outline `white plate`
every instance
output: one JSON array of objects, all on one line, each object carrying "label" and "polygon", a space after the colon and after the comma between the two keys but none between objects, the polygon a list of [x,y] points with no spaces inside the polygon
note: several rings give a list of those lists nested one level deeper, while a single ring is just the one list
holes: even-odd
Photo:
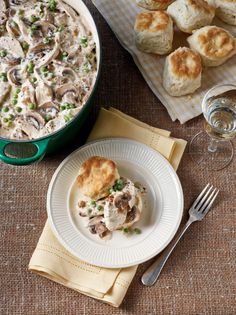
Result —
[{"label": "white plate", "polygon": [[[165,158],[157,152],[144,144],[132,140],[117,138],[113,138],[92,142],[80,148],[67,157],[60,165],[53,176],[48,191],[47,200],[48,218],[55,234],[64,247],[74,255],[82,260],[94,265],[111,268],[117,268],[130,266],[138,264],[148,260],[162,251],[168,244],[175,234],[178,228],[182,217],[183,209],[183,195],[180,182],[174,170]],[[147,193],[144,199],[144,207],[141,219],[136,225],[142,230],[142,234],[126,236],[120,231],[115,231],[111,240],[107,241],[102,240],[96,235],[91,234],[86,227],[87,219],[79,216],[76,207],[80,193],[76,185],[76,179],[80,166],[85,160],[94,155],[103,156],[113,160],[117,163],[120,174],[143,184],[147,188]]]}]

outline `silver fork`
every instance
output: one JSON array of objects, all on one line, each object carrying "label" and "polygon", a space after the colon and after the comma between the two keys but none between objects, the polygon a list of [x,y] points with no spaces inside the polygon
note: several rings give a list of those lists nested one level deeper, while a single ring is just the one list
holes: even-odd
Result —
[{"label": "silver fork", "polygon": [[146,271],[143,275],[141,279],[142,283],[147,286],[152,286],[157,280],[167,260],[177,244],[183,235],[192,223],[196,221],[201,221],[209,211],[211,207],[219,192],[219,190],[215,188],[208,183],[206,186],[197,198],[189,210],[189,219],[176,238],[170,243],[166,249],[156,260]]}]

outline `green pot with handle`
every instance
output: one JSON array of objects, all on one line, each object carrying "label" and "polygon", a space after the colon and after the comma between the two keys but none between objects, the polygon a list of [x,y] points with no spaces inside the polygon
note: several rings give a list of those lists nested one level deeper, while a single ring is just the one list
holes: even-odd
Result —
[{"label": "green pot with handle", "polygon": [[90,27],[96,43],[97,65],[98,70],[96,80],[91,93],[89,97],[78,114],[70,121],[60,129],[53,133],[41,138],[32,140],[15,140],[3,138],[0,137],[0,160],[8,164],[17,165],[26,165],[41,161],[45,155],[50,154],[64,147],[75,138],[76,135],[83,131],[83,127],[92,107],[92,101],[97,85],[100,73],[101,63],[101,46],[98,31],[94,21],[88,9],[82,0],[66,0],[65,2],[71,6],[80,14],[84,16]]}]

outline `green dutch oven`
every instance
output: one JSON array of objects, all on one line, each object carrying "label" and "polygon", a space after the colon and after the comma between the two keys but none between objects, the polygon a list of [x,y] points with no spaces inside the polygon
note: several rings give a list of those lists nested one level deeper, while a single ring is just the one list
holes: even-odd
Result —
[{"label": "green dutch oven", "polygon": [[94,95],[100,73],[101,63],[101,47],[98,32],[94,20],[85,4],[80,0],[65,0],[65,2],[72,6],[77,12],[85,18],[89,25],[93,34],[96,43],[97,59],[97,66],[98,70],[96,80],[92,91],[88,99],[78,114],[69,122],[59,130],[44,137],[32,140],[16,140],[1,138],[0,136],[0,159],[7,164],[18,165],[26,165],[41,161],[45,155],[52,153],[61,148],[65,147],[68,142],[75,136],[82,127],[90,111],[92,104],[92,99]]}]

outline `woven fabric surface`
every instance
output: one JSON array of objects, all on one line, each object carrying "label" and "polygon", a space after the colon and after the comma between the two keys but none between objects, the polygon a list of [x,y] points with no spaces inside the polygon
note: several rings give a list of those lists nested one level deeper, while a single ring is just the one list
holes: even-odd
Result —
[{"label": "woven fabric surface", "polygon": [[[233,84],[236,70],[236,56],[220,67],[206,68],[204,69],[202,77],[202,86],[193,94],[180,97],[172,97],[164,90],[162,83],[162,75],[166,56],[160,56],[141,52],[136,47],[134,41],[134,25],[136,15],[145,9],[138,7],[135,0],[119,0],[115,1],[105,0],[92,0],[109,25],[125,49],[130,52],[137,66],[141,72],[147,83],[155,95],[159,98],[173,120],[177,119],[182,123],[183,123],[201,114],[201,100],[203,96],[210,87],[217,84],[227,83],[230,80]],[[187,34],[182,33],[175,28],[173,46],[173,50],[181,46],[189,46],[186,40]],[[228,25],[216,19],[215,19],[212,24],[228,29],[236,37],[236,28]]]},{"label": "woven fabric surface", "polygon": [[[195,197],[208,181],[220,188],[221,192],[215,207],[202,222],[193,224],[169,259],[156,286],[148,288],[143,287],[140,281],[140,276],[151,262],[140,265],[135,277],[121,306],[117,309],[71,290],[53,282],[28,272],[28,263],[36,245],[46,220],[46,193],[52,175],[62,160],[74,149],[78,147],[78,140],[75,139],[73,147],[68,148],[51,157],[46,157],[40,164],[24,167],[14,167],[0,163],[0,185],[1,189],[0,200],[0,282],[1,286],[0,303],[0,315],[101,315],[107,314],[118,315],[169,315],[234,315],[236,311],[236,279],[235,275],[236,265],[236,209],[235,202],[236,180],[236,160],[225,170],[218,172],[209,172],[196,166],[191,160],[187,150],[179,167],[178,172],[183,188],[185,200],[184,223],[187,219],[187,209]],[[86,3],[91,10],[100,32],[103,45],[103,61],[101,77],[94,102],[92,114],[88,122],[92,124],[100,106],[112,106],[144,122],[160,128],[171,130],[174,137],[190,140],[203,126],[203,117],[198,117],[182,125],[172,122],[164,108],[148,87],[129,54],[123,50],[112,32],[94,6],[87,0]]]}]

